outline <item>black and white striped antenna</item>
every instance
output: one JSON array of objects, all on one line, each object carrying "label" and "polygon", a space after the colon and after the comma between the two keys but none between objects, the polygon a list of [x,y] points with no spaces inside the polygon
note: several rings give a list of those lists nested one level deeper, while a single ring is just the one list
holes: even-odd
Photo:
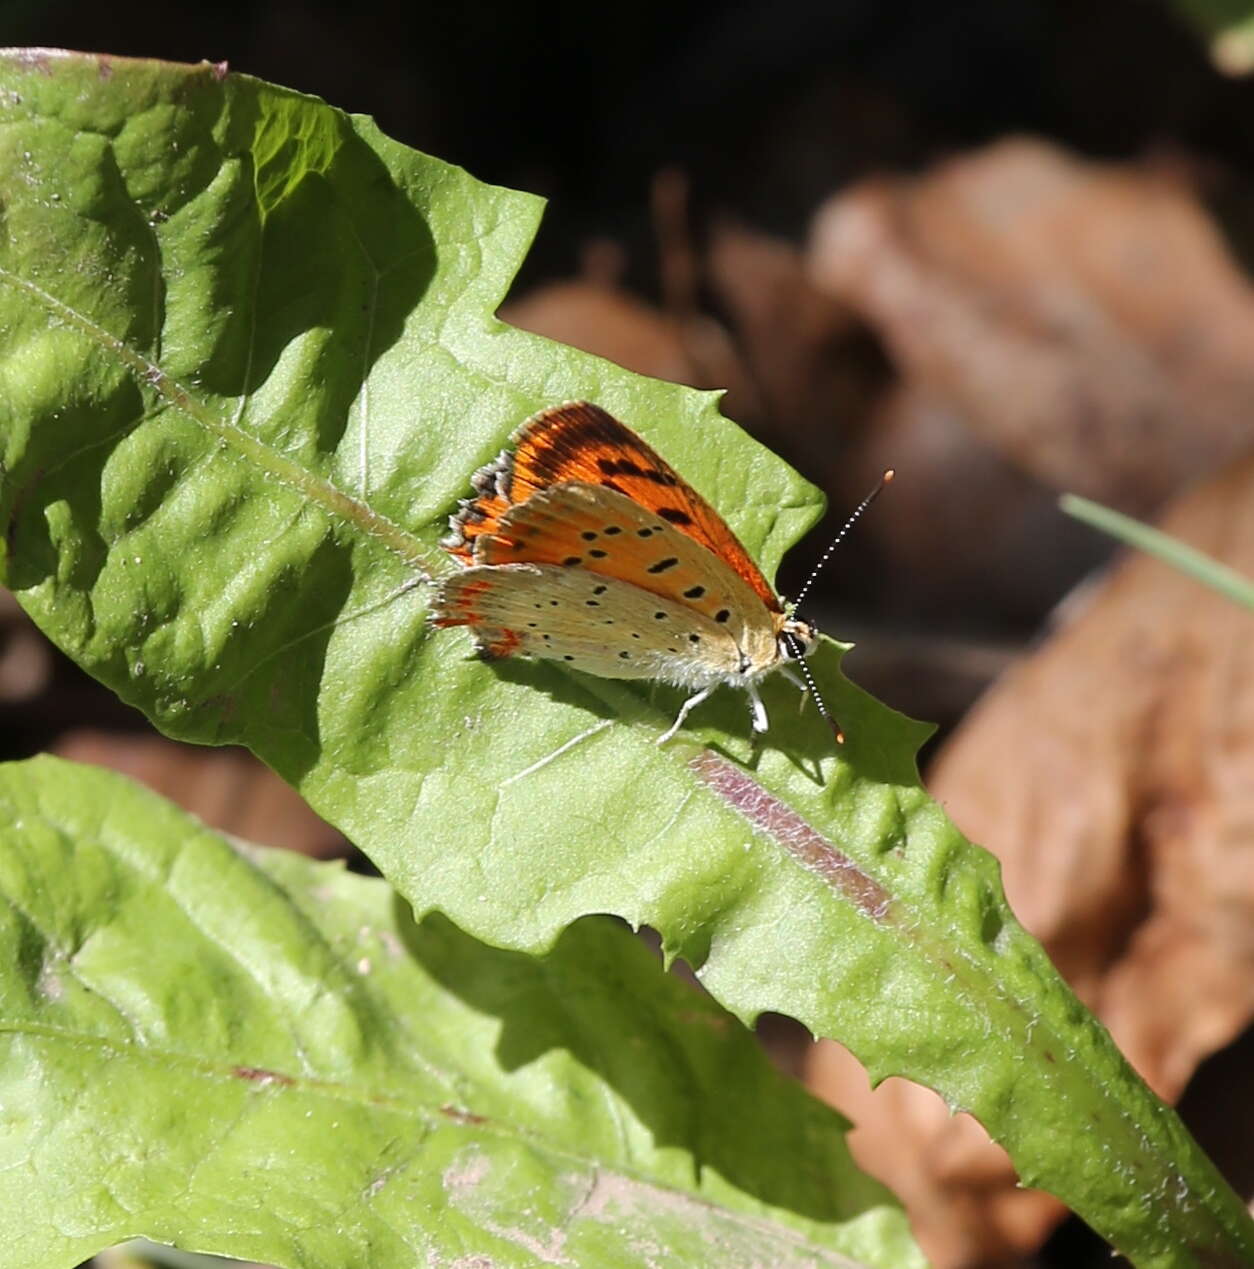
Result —
[{"label": "black and white striped antenna", "polygon": [[826,549],[812,570],[793,603],[794,612],[800,606],[819,573],[839,545],[862,515],[884,489],[895,478],[895,470],[890,468],[885,470],[876,486],[868,493],[849,516],[843,526]]},{"label": "black and white striped antenna", "polygon": [[[891,468],[885,470],[876,486],[866,495],[850,515],[811,571],[793,604],[793,612],[798,609],[819,573],[858,520],[884,489],[894,479],[895,471]],[[845,737],[838,724],[827,708],[822,698],[813,675],[805,661],[800,643],[794,636],[785,635],[807,689],[820,715],[830,726],[838,744],[844,744]]]}]

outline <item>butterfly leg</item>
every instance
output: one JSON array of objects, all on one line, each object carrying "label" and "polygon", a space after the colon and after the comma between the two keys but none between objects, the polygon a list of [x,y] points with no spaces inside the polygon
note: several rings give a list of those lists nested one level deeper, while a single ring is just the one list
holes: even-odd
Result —
[{"label": "butterfly leg", "polygon": [[678,731],[683,724],[690,711],[709,697],[717,685],[712,685],[703,689],[685,700],[675,720],[669,729],[660,736],[655,743],[661,745],[669,741]]},{"label": "butterfly leg", "polygon": [[757,733],[765,732],[768,728],[769,724],[765,707],[758,692],[756,684],[750,680],[743,683],[751,701],[751,717],[753,730]]},{"label": "butterfly leg", "polygon": [[802,678],[790,666],[782,665],[778,667],[778,672],[799,689],[800,693],[798,704],[798,713],[803,713],[808,692],[807,686]]}]

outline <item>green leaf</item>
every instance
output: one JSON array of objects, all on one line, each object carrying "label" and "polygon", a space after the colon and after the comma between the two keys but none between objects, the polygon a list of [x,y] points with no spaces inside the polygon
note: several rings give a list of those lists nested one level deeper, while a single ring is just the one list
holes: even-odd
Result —
[{"label": "green leaf", "polygon": [[1170,535],[1118,512],[1077,495],[1063,494],[1059,501],[1063,511],[1133,547],[1152,555],[1228,598],[1248,608],[1254,608],[1254,581]]},{"label": "green leaf", "polygon": [[1250,1217],[1171,1113],[1149,1093],[1006,908],[995,860],[967,843],[920,788],[913,755],[926,730],[875,703],[840,677],[838,647],[829,643],[810,663],[850,742],[835,754],[829,733],[786,681],[767,687],[773,727],[764,746],[751,738],[744,701],[721,692],[667,748],[653,743],[679,706],[677,692],[583,676],[546,663],[471,661],[463,631],[429,631],[419,577],[452,567],[435,546],[443,518],[522,418],[563,398],[593,398],[639,429],[719,508],[768,570],[819,511],[815,492],[716,414],[713,397],[633,376],[607,363],[503,326],[492,316],[537,222],[536,200],[485,186],[318,102],[216,69],[37,54],[0,63],[6,232],[0,256],[1,424],[7,580],[42,627],[79,662],[175,737],[247,744],[366,851],[420,914],[437,909],[484,942],[540,954],[583,914],[606,911],[658,929],[668,954],[687,957],[715,997],[744,1020],[774,1009],[850,1046],[875,1079],[905,1074],[973,1113],[1012,1154],[1024,1183],[1050,1189],[1144,1266],[1254,1255]]},{"label": "green leaf", "polygon": [[0,766],[0,1225],[10,1269],[64,1267],[137,1232],[188,1248],[296,1266],[409,1266],[469,1258],[498,1265],[758,1264],[920,1266],[902,1214],[882,1186],[856,1171],[844,1143],[845,1121],[772,1069],[751,1036],[708,999],[663,970],[647,949],[616,922],[594,917],[570,927],[543,958],[484,947],[435,914],[416,925],[386,884],[265,848],[236,849],[167,803],[114,774],[47,758]]}]

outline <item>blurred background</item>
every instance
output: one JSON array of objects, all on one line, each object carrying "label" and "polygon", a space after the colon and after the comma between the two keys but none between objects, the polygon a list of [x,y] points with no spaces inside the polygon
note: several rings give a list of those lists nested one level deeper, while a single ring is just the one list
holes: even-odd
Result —
[{"label": "blurred background", "polygon": [[[889,464],[899,478],[823,576],[807,617],[858,646],[845,663],[852,678],[896,707],[940,725],[922,760],[928,785],[963,830],[1001,857],[1011,904],[1152,1086],[1173,1103],[1241,1194],[1254,1190],[1254,615],[1154,563],[1125,555],[1056,508],[1059,492],[1075,491],[1160,525],[1254,576],[1254,0],[759,0],[722,4],[643,0],[619,12],[563,1],[431,6],[274,0],[157,3],[11,0],[0,7],[0,41],[193,61],[207,58],[375,117],[386,133],[492,181],[548,196],[549,214],[502,317],[647,374],[728,392],[723,409],[828,492],[831,522],[791,555],[779,583],[794,592],[843,516]],[[854,1151],[907,1202],[919,1237],[938,1266],[1106,1264],[1106,1249],[1045,1195],[1017,1190],[1008,1163],[969,1119],[952,1119],[933,1095],[892,1079],[872,1095],[861,1070],[836,1044],[813,1045],[784,1019],[766,1019],[761,1032],[774,1057],[855,1120]],[[0,592],[0,758],[50,751],[123,769],[234,834],[327,857],[349,847],[244,752],[176,746],[53,652]]]}]

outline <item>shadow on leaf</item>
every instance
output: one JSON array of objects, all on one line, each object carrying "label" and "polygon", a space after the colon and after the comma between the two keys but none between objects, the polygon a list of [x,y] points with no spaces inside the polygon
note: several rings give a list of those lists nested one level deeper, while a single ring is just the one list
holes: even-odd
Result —
[{"label": "shadow on leaf", "polygon": [[[470,938],[440,914],[430,914],[418,925],[398,914],[409,951],[431,976],[474,1009],[501,1019],[496,1056],[506,1074],[564,1051],[625,1102],[659,1147],[673,1147],[691,1154],[696,1182],[708,1168],[756,1200],[818,1222],[844,1221],[892,1200],[880,1185],[856,1170],[843,1141],[849,1123],[774,1070],[738,1021],[689,984],[665,972],[653,953],[616,921],[595,915],[566,928],[550,952],[539,957],[489,947]],[[795,1159],[795,1167],[779,1169],[780,1159]]]}]

